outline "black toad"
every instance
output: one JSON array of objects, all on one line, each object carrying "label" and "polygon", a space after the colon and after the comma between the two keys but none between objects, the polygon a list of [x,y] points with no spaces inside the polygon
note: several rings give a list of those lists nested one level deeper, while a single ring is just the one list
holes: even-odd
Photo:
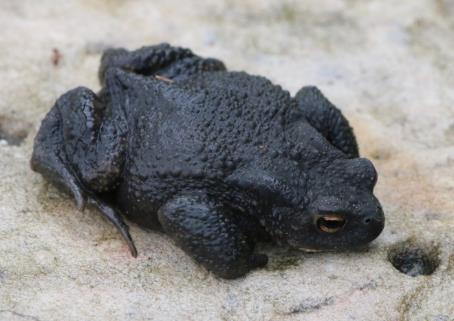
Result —
[{"label": "black toad", "polygon": [[220,60],[202,58],[185,49],[160,44],[130,52],[123,49],[112,49],[104,53],[99,73],[102,88],[98,95],[83,86],[72,90],[59,98],[43,121],[35,140],[31,166],[47,179],[73,195],[80,210],[89,204],[97,208],[115,225],[127,242],[133,255],[138,254],[120,213],[141,226],[162,229],[187,253],[209,270],[224,278],[235,278],[267,263],[266,255],[253,252],[256,240],[266,239],[308,250],[346,249],[366,244],[378,236],[384,227],[384,212],[372,192],[378,176],[370,160],[359,158],[357,145],[353,132],[346,119],[315,87],[304,87],[294,97],[265,78],[240,72],[229,72]]}]

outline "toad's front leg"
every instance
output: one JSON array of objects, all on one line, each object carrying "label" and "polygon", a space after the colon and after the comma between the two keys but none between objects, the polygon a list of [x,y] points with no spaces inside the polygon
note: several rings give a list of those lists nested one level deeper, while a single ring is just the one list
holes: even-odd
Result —
[{"label": "toad's front leg", "polygon": [[176,196],[165,204],[158,212],[159,219],[164,229],[186,253],[190,255],[199,263],[219,277],[230,279],[242,276],[252,269],[267,265],[267,255],[253,253],[254,245],[252,239],[248,236],[235,219],[234,213],[211,197],[201,192],[194,192]]}]

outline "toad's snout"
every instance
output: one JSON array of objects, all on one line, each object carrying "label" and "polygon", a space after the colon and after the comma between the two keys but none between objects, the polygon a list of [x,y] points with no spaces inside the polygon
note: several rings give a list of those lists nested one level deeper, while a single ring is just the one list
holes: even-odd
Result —
[{"label": "toad's snout", "polygon": [[312,205],[310,211],[313,228],[319,236],[319,242],[322,243],[326,240],[327,245],[322,248],[346,248],[365,244],[373,240],[380,234],[384,227],[384,214],[379,202],[371,193],[365,191],[357,195],[360,201],[348,202],[346,196],[333,197],[331,196],[319,197]]},{"label": "toad's snout", "polygon": [[[342,214],[331,214],[317,215],[317,213],[314,217],[314,223],[319,232],[331,234],[339,232],[344,229],[347,224],[349,220],[348,215]],[[354,223],[354,225],[358,226],[370,231],[372,235],[376,235],[372,238],[374,238],[380,234],[384,227],[384,217],[383,212],[381,208],[377,208],[374,212],[364,217],[363,220]],[[352,219],[350,217],[350,222]]]},{"label": "toad's snout", "polygon": [[381,205],[375,197],[371,196],[368,200],[362,203],[360,208],[355,211],[355,206],[348,206],[351,204],[344,204],[336,198],[327,197],[318,201],[318,203],[312,211],[313,221],[319,231],[326,233],[335,233],[351,225],[358,228],[377,230],[379,235],[383,228],[385,219]]},{"label": "toad's snout", "polygon": [[370,241],[374,239],[381,233],[384,228],[385,219],[384,216],[384,212],[377,200],[376,203],[369,209],[368,214],[365,215],[360,224],[368,231],[369,235]]},{"label": "toad's snout", "polygon": [[374,235],[374,238],[380,234],[384,227],[384,214],[379,202],[371,204],[367,204],[370,206],[366,206],[359,212],[340,210],[334,208],[331,210],[322,209],[313,213],[313,222],[319,232],[331,234],[339,232],[346,228],[349,229],[353,227],[358,229],[362,229],[369,232]]}]

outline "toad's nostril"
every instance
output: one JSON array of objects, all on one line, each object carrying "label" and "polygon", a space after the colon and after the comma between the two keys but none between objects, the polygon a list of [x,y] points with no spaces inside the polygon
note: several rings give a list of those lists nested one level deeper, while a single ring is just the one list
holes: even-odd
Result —
[{"label": "toad's nostril", "polygon": [[345,218],[343,216],[335,214],[328,214],[330,215],[325,215],[318,218],[316,222],[317,228],[321,231],[327,233],[334,233],[338,231],[343,228],[346,222]]}]

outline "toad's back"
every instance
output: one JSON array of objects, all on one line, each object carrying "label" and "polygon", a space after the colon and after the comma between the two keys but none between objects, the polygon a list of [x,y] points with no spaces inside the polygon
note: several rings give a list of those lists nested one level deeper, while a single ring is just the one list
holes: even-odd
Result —
[{"label": "toad's back", "polygon": [[272,145],[283,139],[283,127],[289,108],[295,104],[288,93],[264,78],[250,75],[240,72],[213,72],[170,83],[161,82],[160,99],[154,101],[158,106],[145,106],[139,111],[129,145],[128,157],[124,171],[123,185],[120,194],[122,198],[129,195],[125,209],[137,208],[130,206],[134,199],[143,199],[148,209],[157,207],[170,196],[183,188],[189,183],[204,186],[214,181],[218,183],[236,168],[253,157],[267,154],[276,147]]}]

